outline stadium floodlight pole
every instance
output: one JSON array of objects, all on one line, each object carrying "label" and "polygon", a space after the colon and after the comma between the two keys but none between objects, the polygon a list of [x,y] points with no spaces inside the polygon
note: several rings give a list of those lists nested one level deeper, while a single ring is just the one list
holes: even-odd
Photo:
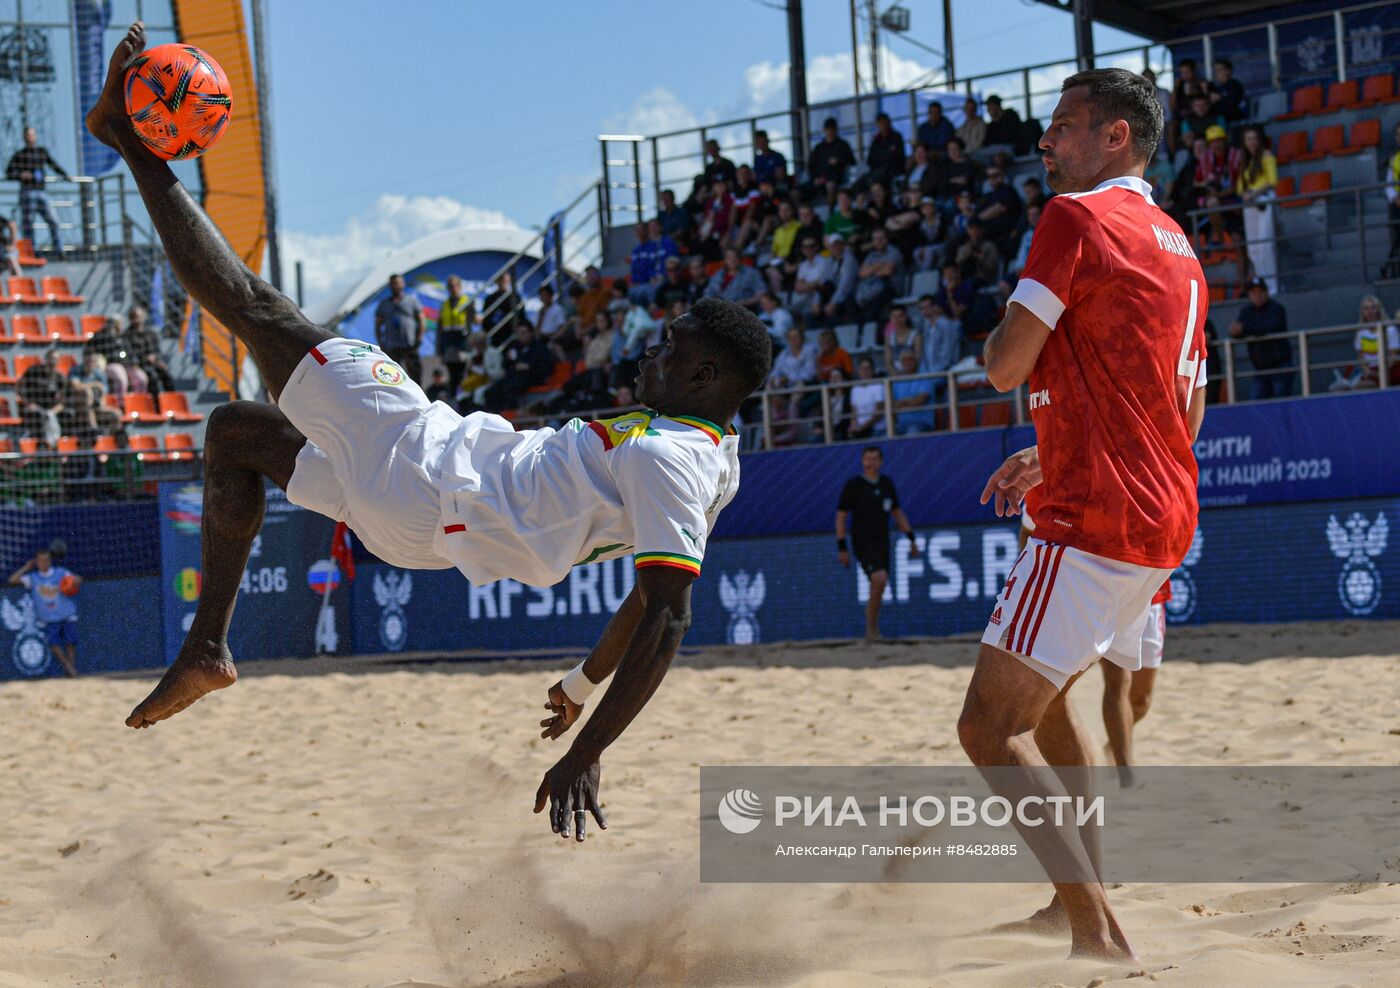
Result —
[{"label": "stadium floodlight pole", "polygon": [[269,89],[265,0],[252,0],[251,5],[257,97],[257,109],[260,126],[266,236],[268,255],[269,281],[274,288],[282,290],[282,273],[278,232],[274,161],[274,147],[269,109],[270,100]]},{"label": "stadium floodlight pole", "polygon": [[850,12],[851,45],[854,92],[855,131],[857,148],[856,153],[858,158],[864,158],[864,142],[862,120],[861,95],[861,80],[859,62],[857,14],[856,0],[850,0],[849,8]]},{"label": "stadium floodlight pole", "polygon": [[879,67],[879,20],[877,6],[877,0],[866,0],[867,10],[867,17],[869,21],[869,38],[871,69],[871,88],[877,98],[877,114],[879,111],[879,98],[881,90]]},{"label": "stadium floodlight pole", "polygon": [[945,83],[945,88],[952,89],[955,79],[954,50],[953,35],[952,0],[943,0],[943,12]]},{"label": "stadium floodlight pole", "polygon": [[1094,68],[1095,60],[1092,28],[1093,24],[1093,0],[1073,0],[1073,13],[1076,49],[1076,59],[1079,72]]},{"label": "stadium floodlight pole", "polygon": [[801,0],[787,0],[787,18],[789,49],[790,115],[793,164],[791,174],[798,175],[804,170],[808,143],[808,107],[805,74],[805,42]]}]

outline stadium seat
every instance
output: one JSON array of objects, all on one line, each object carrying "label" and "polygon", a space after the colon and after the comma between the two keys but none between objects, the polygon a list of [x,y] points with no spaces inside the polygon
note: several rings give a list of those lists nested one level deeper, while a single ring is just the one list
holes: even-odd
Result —
[{"label": "stadium seat", "polygon": [[188,433],[169,433],[164,438],[164,444],[165,454],[163,459],[170,462],[189,461],[194,459],[194,445],[193,436]]},{"label": "stadium seat", "polygon": [[107,317],[99,314],[90,314],[83,314],[80,318],[81,333],[85,341],[91,338],[104,327],[107,321]]},{"label": "stadium seat", "polygon": [[526,393],[535,395],[555,393],[561,390],[564,384],[574,374],[575,364],[565,361],[555,362],[551,375],[543,382],[528,389]]},{"label": "stadium seat", "polygon": [[26,277],[10,277],[8,281],[8,295],[21,304],[38,305],[46,304],[46,298],[41,295],[33,279]]},{"label": "stadium seat", "polygon": [[[1297,191],[1299,195],[1304,196],[1330,191],[1332,184],[1332,173],[1328,171],[1310,173],[1303,175]],[[1309,205],[1315,200],[1303,198],[1296,200],[1297,201],[1280,203],[1281,208],[1296,208]]]},{"label": "stadium seat", "polygon": [[153,398],[149,393],[143,394],[127,394],[124,399],[123,416],[127,421],[137,423],[154,423],[164,420],[158,412]]},{"label": "stadium seat", "polygon": [[12,344],[16,342],[16,338],[7,320],[0,316],[0,344]]},{"label": "stadium seat", "polygon": [[1361,98],[1357,104],[1358,109],[1391,102],[1396,100],[1394,77],[1392,73],[1384,73],[1368,77],[1363,81]]},{"label": "stadium seat", "polygon": [[67,279],[63,277],[52,276],[42,278],[41,293],[54,303],[64,305],[82,304],[86,300],[84,296],[77,295],[72,292]]},{"label": "stadium seat", "polygon": [[1292,176],[1281,176],[1276,187],[1276,195],[1280,198],[1286,198],[1296,194],[1296,179]]},{"label": "stadium seat", "polygon": [[147,434],[134,434],[129,437],[129,448],[138,454],[137,459],[145,461],[159,461],[159,446],[155,436]]},{"label": "stadium seat", "polygon": [[1325,112],[1334,112],[1354,107],[1359,100],[1357,80],[1353,79],[1343,82],[1333,82],[1328,86],[1325,107]]},{"label": "stadium seat", "polygon": [[57,446],[57,451],[64,454],[75,453],[79,452],[79,443],[77,437],[67,435],[58,437]]},{"label": "stadium seat", "polygon": [[65,315],[48,315],[45,320],[45,326],[48,337],[55,342],[71,344],[83,344],[87,338],[75,327],[72,317]]},{"label": "stadium seat", "polygon": [[16,338],[19,342],[37,345],[46,345],[49,341],[49,336],[36,316],[21,315],[13,317],[13,327]]},{"label": "stadium seat", "polygon": [[192,412],[189,406],[187,396],[182,392],[176,391],[160,392],[158,399],[158,410],[168,421],[184,423],[195,423],[203,420],[203,415]]},{"label": "stadium seat", "polygon": [[11,385],[15,383],[17,379],[14,375],[10,373],[8,362],[4,356],[0,356],[0,384]]},{"label": "stadium seat", "polygon": [[1343,148],[1333,153],[1341,155],[1355,154],[1367,149],[1379,147],[1381,136],[1380,121],[1377,117],[1355,123],[1350,127],[1348,144]]},{"label": "stadium seat", "polygon": [[1329,156],[1345,147],[1344,127],[1340,124],[1319,127],[1312,135],[1312,150],[1306,153],[1298,155],[1295,160],[1300,161],[1315,161]]},{"label": "stadium seat", "polygon": [[15,356],[13,369],[16,380],[20,379],[28,369],[41,363],[42,357],[31,354],[20,354]]},{"label": "stadium seat", "polygon": [[110,393],[104,395],[103,400],[104,406],[114,409],[121,413],[122,410],[122,402],[118,397]]},{"label": "stadium seat", "polygon": [[0,396],[0,428],[13,427],[17,427],[22,424],[22,420],[17,416],[13,414],[9,398]]},{"label": "stadium seat", "polygon": [[0,305],[11,305],[16,303],[17,299],[9,293],[5,283],[0,283]]},{"label": "stadium seat", "polygon": [[115,436],[109,434],[105,434],[97,437],[94,443],[93,452],[98,454],[98,460],[103,463],[107,462],[108,458],[107,454],[119,451],[119,447]]},{"label": "stadium seat", "polygon": [[1308,133],[1304,131],[1290,131],[1279,136],[1277,145],[1276,156],[1278,164],[1287,164],[1297,159],[1309,151]]},{"label": "stadium seat", "polygon": [[1323,89],[1321,85],[1310,85],[1298,88],[1292,92],[1290,112],[1279,115],[1276,120],[1287,120],[1298,119],[1319,112],[1323,109]]},{"label": "stadium seat", "polygon": [[37,267],[46,265],[47,261],[37,256],[34,250],[32,241],[26,238],[16,240],[16,246],[19,262],[22,267]]},{"label": "stadium seat", "polygon": [[33,455],[37,453],[39,449],[39,444],[37,439],[31,438],[21,438],[19,441],[19,450],[22,455]]},{"label": "stadium seat", "polygon": [[[0,454],[13,454],[15,450],[13,441],[8,436],[0,438]],[[18,424],[18,419],[15,423]]]},{"label": "stadium seat", "polygon": [[66,354],[60,354],[56,357],[55,368],[58,373],[65,376],[69,375],[77,365],[77,360],[73,355],[65,353]]}]

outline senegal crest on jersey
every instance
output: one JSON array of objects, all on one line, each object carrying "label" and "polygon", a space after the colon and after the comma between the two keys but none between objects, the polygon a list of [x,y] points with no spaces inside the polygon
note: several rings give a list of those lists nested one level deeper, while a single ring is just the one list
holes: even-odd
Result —
[{"label": "senegal crest on jersey", "polygon": [[621,416],[605,419],[596,420],[588,424],[587,428],[602,440],[605,450],[611,450],[629,439],[657,433],[649,427],[655,415],[648,412],[635,412]]}]

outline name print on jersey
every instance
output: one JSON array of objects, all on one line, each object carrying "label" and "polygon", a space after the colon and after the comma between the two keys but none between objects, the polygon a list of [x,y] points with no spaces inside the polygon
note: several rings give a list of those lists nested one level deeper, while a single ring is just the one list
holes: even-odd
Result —
[{"label": "name print on jersey", "polygon": [[1043,389],[1030,392],[1029,401],[1030,409],[1033,410],[1050,404],[1050,393],[1048,389]]},{"label": "name print on jersey", "polygon": [[1151,228],[1156,238],[1159,248],[1184,257],[1192,258],[1196,257],[1188,239],[1184,234],[1177,232],[1164,230],[1154,224]]}]

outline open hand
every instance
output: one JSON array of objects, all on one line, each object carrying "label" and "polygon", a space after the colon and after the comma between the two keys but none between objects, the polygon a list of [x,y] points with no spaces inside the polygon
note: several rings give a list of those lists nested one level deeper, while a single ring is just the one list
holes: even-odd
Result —
[{"label": "open hand", "polygon": [[554,715],[541,721],[540,726],[544,729],[540,737],[552,740],[563,735],[578,718],[584,708],[584,704],[576,704],[564,693],[561,680],[549,688],[547,702],[544,707]]},{"label": "open hand", "polygon": [[551,830],[567,840],[572,830],[576,840],[582,842],[585,838],[585,824],[588,813],[592,815],[600,829],[606,829],[607,825],[598,800],[598,790],[600,779],[600,764],[595,760],[586,765],[570,751],[546,773],[537,793],[533,812],[540,813],[548,803]]},{"label": "open hand", "polygon": [[980,497],[980,503],[985,504],[995,496],[995,512],[1000,517],[1020,514],[1023,500],[1030,489],[1041,483],[1042,477],[1037,447],[1033,446],[1010,455],[989,478]]}]

